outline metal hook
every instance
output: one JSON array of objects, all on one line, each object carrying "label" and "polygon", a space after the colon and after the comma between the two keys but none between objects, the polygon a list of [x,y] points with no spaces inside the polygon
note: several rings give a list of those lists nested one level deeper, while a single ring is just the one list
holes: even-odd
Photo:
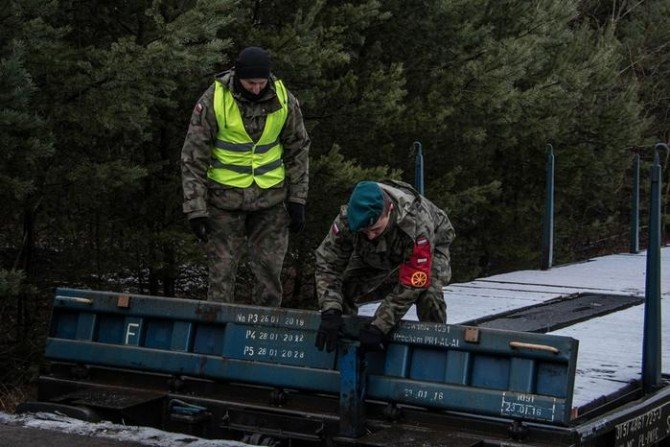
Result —
[{"label": "metal hook", "polygon": [[417,152],[421,151],[422,147],[422,144],[418,141],[414,141],[412,144],[411,148],[410,146],[409,154],[410,158],[415,156]]},{"label": "metal hook", "polygon": [[655,144],[654,149],[655,149],[654,154],[654,163],[660,163],[660,155],[659,153],[661,149],[665,149],[666,153],[666,160],[670,153],[670,149],[666,143],[665,143],[660,142]]},{"label": "metal hook", "polygon": [[547,143],[547,155],[553,154],[554,149],[552,145],[553,144]]}]

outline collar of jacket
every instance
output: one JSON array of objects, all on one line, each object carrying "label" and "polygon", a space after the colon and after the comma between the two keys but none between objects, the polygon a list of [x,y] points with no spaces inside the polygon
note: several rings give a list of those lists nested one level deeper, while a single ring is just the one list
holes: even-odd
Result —
[{"label": "collar of jacket", "polygon": [[[244,97],[238,92],[236,90],[234,86],[234,80],[235,72],[233,68],[216,75],[216,79],[221,82],[224,86],[230,90],[238,103],[249,104],[262,104],[267,107],[266,103],[274,103],[272,109],[275,110],[281,108],[276,92],[274,83],[277,78],[271,74],[270,79],[270,85],[267,91],[263,97],[257,101],[251,101]],[[276,109],[274,106],[276,103]]]},{"label": "collar of jacket", "polygon": [[381,188],[391,197],[394,204],[395,218],[395,224],[413,240],[420,235],[417,232],[417,219],[420,202],[420,198],[416,195],[385,183],[380,183]]}]

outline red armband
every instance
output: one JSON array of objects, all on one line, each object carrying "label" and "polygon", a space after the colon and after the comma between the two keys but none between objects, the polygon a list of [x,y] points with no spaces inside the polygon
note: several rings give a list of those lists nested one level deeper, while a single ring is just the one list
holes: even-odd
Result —
[{"label": "red armband", "polygon": [[431,280],[431,273],[432,257],[430,243],[425,236],[419,236],[415,241],[412,253],[407,261],[401,265],[399,270],[400,282],[403,285],[416,288],[426,288],[430,286]]}]

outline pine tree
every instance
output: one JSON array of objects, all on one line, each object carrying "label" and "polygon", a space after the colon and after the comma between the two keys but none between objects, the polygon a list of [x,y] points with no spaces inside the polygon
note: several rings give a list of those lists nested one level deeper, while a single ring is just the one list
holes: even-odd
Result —
[{"label": "pine tree", "polygon": [[146,274],[148,291],[158,294],[161,283],[165,293],[174,294],[175,270],[185,238],[183,219],[179,211],[180,191],[178,160],[183,134],[193,99],[211,78],[222,58],[222,51],[231,43],[216,36],[229,22],[230,2],[201,1],[194,5],[183,6],[182,2],[124,3],[110,1],[83,3],[62,1],[48,18],[56,26],[68,27],[62,47],[32,54],[32,66],[37,82],[42,85],[42,114],[51,117],[50,125],[55,137],[56,161],[47,172],[52,186],[57,185],[60,193],[49,198],[49,216],[59,216],[54,220],[55,233],[62,236],[66,264],[71,264],[69,281],[79,281],[91,272],[98,278],[110,273],[122,275]]},{"label": "pine tree", "polygon": [[[545,143],[552,142],[557,151],[557,231],[560,240],[572,240],[581,245],[598,233],[609,231],[603,223],[621,204],[614,193],[620,188],[630,146],[636,143],[645,125],[637,100],[635,86],[619,74],[621,63],[618,41],[605,30],[594,30],[579,23],[577,3],[553,0],[531,2],[517,1],[458,0],[446,1],[417,0],[409,2],[389,2],[385,4],[392,16],[367,42],[381,47],[381,57],[404,68],[406,92],[405,111],[390,137],[395,149],[380,159],[393,167],[407,169],[406,147],[415,139],[423,141],[427,162],[426,179],[429,198],[446,207],[477,195],[480,206],[450,209],[458,237],[454,249],[471,253],[465,267],[454,258],[456,278],[534,264],[538,260],[544,185]],[[574,247],[557,246],[560,258],[575,256]],[[347,157],[361,149],[344,145]],[[595,224],[594,232],[584,232],[582,227]]]}]

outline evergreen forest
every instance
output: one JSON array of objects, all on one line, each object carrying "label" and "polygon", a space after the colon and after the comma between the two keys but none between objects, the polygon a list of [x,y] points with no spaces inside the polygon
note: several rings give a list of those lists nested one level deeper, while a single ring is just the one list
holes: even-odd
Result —
[{"label": "evergreen forest", "polygon": [[[0,259],[0,398],[0,411],[22,396],[22,386],[37,374],[53,287],[64,286],[199,299],[207,296],[206,258],[182,212],[180,155],[193,107],[218,73],[231,67],[241,49],[252,44],[270,50],[274,72],[299,99],[310,138],[310,188],[305,232],[292,236],[283,274],[285,307],[315,309],[313,253],[356,182],[365,179],[397,178],[414,184],[414,141],[421,141],[425,162],[425,195],[448,212],[457,234],[451,252],[455,283],[515,269],[539,268],[547,144],[552,144],[556,161],[554,264],[572,262],[600,254],[627,251],[630,231],[631,165],[635,153],[641,155],[642,248],[646,222],[648,175],[653,145],[670,139],[670,0],[4,0],[0,12]],[[237,302],[248,302],[253,276],[245,266],[238,273]],[[666,181],[663,208],[668,223],[668,185]],[[667,180],[667,153],[660,154]]]}]

